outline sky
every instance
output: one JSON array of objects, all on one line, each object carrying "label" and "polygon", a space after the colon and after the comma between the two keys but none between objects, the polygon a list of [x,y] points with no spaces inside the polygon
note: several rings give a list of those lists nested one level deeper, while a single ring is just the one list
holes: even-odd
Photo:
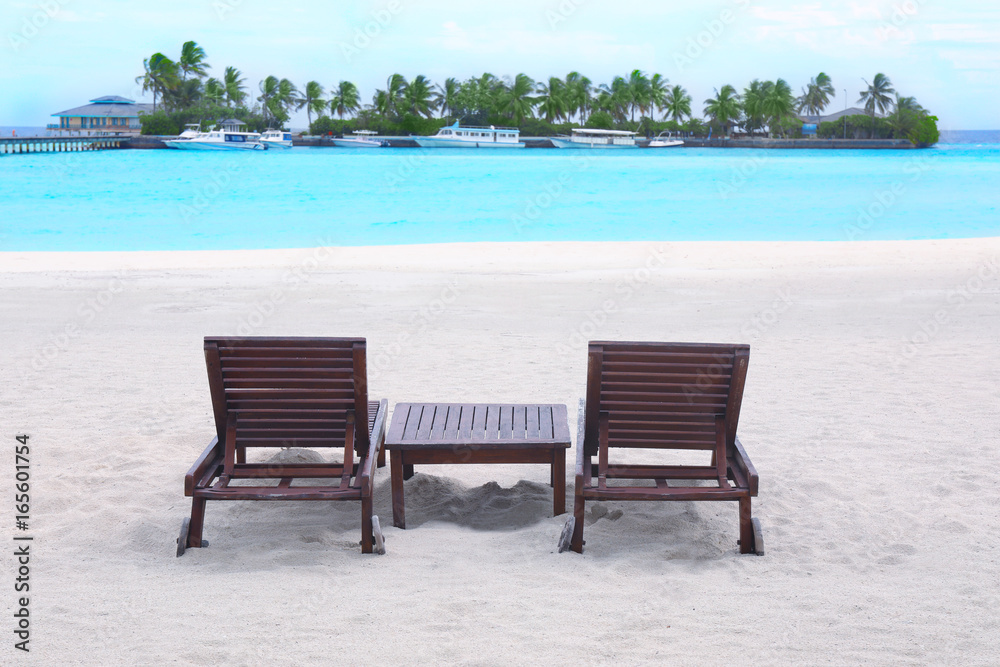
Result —
[{"label": "sky", "polygon": [[[509,78],[523,72],[538,81],[577,70],[599,85],[637,69],[661,74],[690,93],[697,116],[714,90],[730,83],[740,90],[754,79],[785,79],[797,93],[820,72],[829,74],[837,91],[827,113],[858,105],[859,93],[878,71],[887,74],[900,94],[911,96],[940,118],[942,130],[1000,129],[1000,3],[995,0],[778,1],[566,0],[385,0],[346,2],[335,0],[173,0],[168,3],[142,3],[131,0],[0,0],[0,126],[39,126],[56,121],[50,115],[108,94],[151,102],[135,83],[144,59],[159,51],[176,60],[183,42],[194,39],[207,52],[211,75],[219,77],[227,65],[239,68],[256,96],[259,82],[269,75],[290,79],[300,87],[314,79],[328,89],[345,79],[358,84],[364,103],[397,71],[409,79],[421,73],[437,84],[452,76],[462,80],[487,72]],[[305,111],[292,116],[292,129],[306,127]]]}]

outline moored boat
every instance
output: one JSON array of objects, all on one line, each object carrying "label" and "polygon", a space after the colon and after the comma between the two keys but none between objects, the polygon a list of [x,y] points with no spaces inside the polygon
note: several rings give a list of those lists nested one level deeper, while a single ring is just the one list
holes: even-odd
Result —
[{"label": "moored boat", "polygon": [[178,134],[178,138],[183,139],[188,139],[198,137],[201,133],[200,124],[187,124],[183,127],[185,128],[179,136]]},{"label": "moored boat", "polygon": [[454,125],[443,128],[434,136],[410,136],[418,145],[425,148],[524,148],[526,144],[519,142],[519,129],[513,128],[467,126],[463,127],[456,121]]},{"label": "moored boat", "polygon": [[660,133],[657,137],[648,144],[648,148],[659,148],[674,147],[683,145],[684,141],[679,139],[673,138],[669,131],[665,131]]},{"label": "moored boat", "polygon": [[241,131],[246,124],[239,120],[229,119],[220,122],[221,129],[198,133],[196,136],[164,141],[168,147],[185,150],[263,150],[267,148],[260,141],[261,134]]},{"label": "moored boat", "polygon": [[571,136],[561,135],[550,139],[551,143],[557,148],[586,149],[592,148],[597,149],[616,149],[637,148],[635,137],[636,133],[629,131],[610,130],[583,128],[573,128]]},{"label": "moored boat", "polygon": [[288,132],[284,132],[280,130],[268,129],[260,136],[260,141],[267,149],[289,149],[293,147],[292,134]]},{"label": "moored boat", "polygon": [[351,135],[340,138],[336,138],[332,140],[335,146],[346,148],[379,148],[385,145],[383,140],[376,139],[378,132],[367,130],[356,130]]}]

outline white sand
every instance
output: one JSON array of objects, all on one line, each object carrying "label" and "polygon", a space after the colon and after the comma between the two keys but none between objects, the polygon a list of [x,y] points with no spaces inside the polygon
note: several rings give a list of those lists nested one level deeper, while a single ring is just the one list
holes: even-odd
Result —
[{"label": "white sand", "polygon": [[[13,651],[14,558],[0,558],[3,609],[1,664],[237,664],[581,664],[996,664],[1000,650],[1000,499],[996,473],[1000,449],[1000,239],[964,241],[836,244],[588,244],[474,245],[224,253],[0,254],[0,341],[3,351],[0,434],[5,454],[3,522],[11,536],[14,434],[28,431],[32,447],[31,654]],[[565,402],[574,410],[584,391],[587,339],[745,342],[753,346],[740,435],[762,479],[754,510],[765,528],[766,556],[739,556],[736,504],[622,503],[586,528],[586,554],[555,553],[564,517],[550,517],[548,470],[540,466],[440,466],[425,469],[407,483],[407,531],[391,527],[388,467],[377,476],[376,511],[387,529],[387,556],[360,554],[360,507],[352,503],[209,503],[204,534],[212,546],[174,558],[174,538],[190,503],[183,495],[182,476],[214,433],[201,343],[204,335],[359,335],[368,337],[371,394],[391,400]]]}]

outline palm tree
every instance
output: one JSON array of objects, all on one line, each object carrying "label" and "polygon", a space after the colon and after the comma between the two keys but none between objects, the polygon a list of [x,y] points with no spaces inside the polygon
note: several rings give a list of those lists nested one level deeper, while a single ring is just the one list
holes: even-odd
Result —
[{"label": "palm tree", "polygon": [[269,116],[274,116],[275,100],[279,92],[279,87],[280,81],[272,75],[268,75],[266,79],[260,82],[259,86],[261,94],[257,99],[261,104],[265,120],[269,120]]},{"label": "palm tree", "polygon": [[927,115],[927,111],[918,103],[914,97],[902,97],[897,92],[894,105],[896,110],[886,118],[896,138],[906,138],[917,126],[921,118]]},{"label": "palm tree", "polygon": [[716,96],[705,100],[704,113],[714,121],[723,126],[728,136],[730,125],[739,120],[741,111],[739,95],[733,86],[726,84],[721,90],[715,89]]},{"label": "palm tree", "polygon": [[432,117],[432,111],[435,107],[431,85],[429,80],[424,75],[419,75],[406,85],[403,95],[406,111],[418,115],[422,115],[428,118]]},{"label": "palm tree", "polygon": [[666,106],[668,80],[659,73],[654,73],[650,80],[649,98],[650,96],[651,109],[654,108],[662,113]]},{"label": "palm tree", "polygon": [[762,83],[759,79],[755,79],[744,90],[742,101],[744,116],[743,126],[752,137],[755,130],[762,129],[765,125],[766,113],[764,109],[764,102],[774,84],[768,81]]},{"label": "palm tree", "polygon": [[214,104],[222,104],[225,98],[226,92],[224,85],[217,79],[213,77],[208,79],[205,83],[203,93],[203,98]]},{"label": "palm tree", "polygon": [[404,101],[404,95],[407,85],[407,80],[401,75],[397,73],[392,75],[387,81],[387,89],[386,89],[388,105],[386,115],[400,115]]},{"label": "palm tree", "polygon": [[198,79],[180,80],[173,88],[171,88],[165,93],[164,102],[169,102],[168,106],[175,109],[186,109],[195,105],[203,96],[203,83]]},{"label": "palm tree", "polygon": [[347,81],[341,81],[333,94],[329,104],[331,113],[336,113],[342,120],[345,114],[354,113],[360,109],[360,100],[359,91],[354,83]]},{"label": "palm tree", "polygon": [[189,41],[182,44],[181,54],[177,64],[182,75],[182,79],[186,80],[188,75],[193,73],[199,77],[206,76],[206,69],[211,66],[205,61],[206,57],[205,51],[193,41]]},{"label": "palm tree", "polygon": [[455,103],[460,87],[459,82],[454,78],[447,78],[443,85],[438,85],[437,90],[434,95],[434,103],[440,112],[442,117],[448,115],[455,110]]},{"label": "palm tree", "polygon": [[287,120],[288,113],[293,110],[299,110],[305,105],[305,99],[295,85],[288,78],[282,78],[279,83],[276,99],[277,103],[280,104],[285,117],[282,121]]},{"label": "palm tree", "polygon": [[245,80],[239,70],[230,66],[225,69],[223,80],[226,101],[227,105],[241,105],[246,97],[245,86]]},{"label": "palm tree", "polygon": [[779,127],[782,120],[792,115],[795,109],[795,101],[789,84],[784,80],[780,78],[768,87],[762,102],[761,109],[768,121],[769,133],[771,137]]},{"label": "palm tree", "polygon": [[315,112],[320,115],[326,107],[327,102],[322,98],[325,92],[321,84],[315,81],[309,81],[306,85],[302,96],[303,104],[307,111],[307,116],[310,127],[312,125],[311,114]]},{"label": "palm tree", "polygon": [[582,122],[590,110],[592,102],[592,93],[591,80],[575,71],[570,73],[566,76],[565,83],[567,94],[568,112],[569,116],[578,113]]},{"label": "palm tree", "polygon": [[388,94],[386,91],[377,89],[373,97],[371,108],[377,114],[383,117],[388,116],[391,107]]},{"label": "palm tree", "polygon": [[601,109],[610,113],[616,120],[621,121],[627,120],[629,109],[633,101],[632,89],[624,78],[619,76],[614,78],[611,85],[603,84],[599,87],[599,94],[598,101]]},{"label": "palm tree", "polygon": [[538,82],[536,92],[540,93],[537,99],[539,112],[549,123],[559,120],[568,115],[568,106],[566,98],[566,88],[564,82],[559,77],[550,77],[548,83]]},{"label": "palm tree", "polygon": [[152,91],[154,98],[154,113],[156,109],[157,94],[162,97],[178,83],[177,70],[177,64],[161,53],[157,52],[144,61],[145,73],[136,78],[136,83],[141,83],[143,92]]},{"label": "palm tree", "polygon": [[915,97],[901,97],[897,92],[896,95],[894,105],[897,111],[908,111],[920,114],[925,114],[928,112],[916,101]]},{"label": "palm tree", "polygon": [[532,116],[536,101],[531,95],[535,91],[536,84],[527,74],[519,73],[511,84],[502,94],[498,104],[498,111],[508,117],[513,119],[516,125],[521,125],[525,119]]},{"label": "palm tree", "polygon": [[832,82],[829,76],[822,72],[817,77],[813,78],[807,87],[803,89],[803,95],[798,98],[797,103],[797,111],[806,111],[807,115],[819,116],[828,105],[830,96],[834,94]]},{"label": "palm tree", "polygon": [[865,111],[870,114],[872,121],[872,136],[874,136],[874,121],[876,108],[884,115],[887,109],[891,108],[892,102],[890,95],[896,94],[889,78],[881,73],[877,73],[870,85],[864,78],[863,80],[868,88],[862,92],[858,102],[865,102]]},{"label": "palm tree", "polygon": [[690,117],[692,113],[691,106],[692,99],[685,89],[679,85],[675,85],[668,91],[667,91],[663,108],[667,111],[667,115],[673,120],[678,123],[682,122],[685,116]]},{"label": "palm tree", "polygon": [[640,70],[636,69],[631,72],[628,81],[628,88],[630,93],[631,113],[631,119],[635,121],[635,112],[638,107],[641,115],[645,115],[651,104],[651,83],[648,77]]}]

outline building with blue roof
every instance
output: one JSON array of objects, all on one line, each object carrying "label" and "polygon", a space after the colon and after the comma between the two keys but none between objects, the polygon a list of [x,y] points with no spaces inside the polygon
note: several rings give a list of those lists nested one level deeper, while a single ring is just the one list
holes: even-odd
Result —
[{"label": "building with blue roof", "polygon": [[139,119],[140,113],[151,113],[154,105],[141,103],[119,96],[105,96],[90,100],[90,104],[53,114],[53,116],[59,118],[59,124],[50,124],[47,128],[60,134],[64,133],[84,135],[121,134],[139,134],[141,130]]}]

